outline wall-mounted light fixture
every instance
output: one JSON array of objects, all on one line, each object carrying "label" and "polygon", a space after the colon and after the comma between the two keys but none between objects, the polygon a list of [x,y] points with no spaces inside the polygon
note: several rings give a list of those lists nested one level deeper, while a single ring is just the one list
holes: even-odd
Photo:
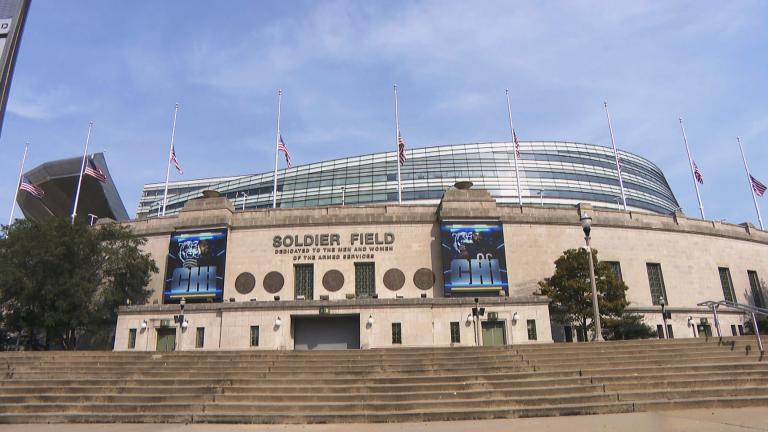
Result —
[{"label": "wall-mounted light fixture", "polygon": [[368,325],[373,325],[374,323],[374,319],[372,315],[369,315],[369,317],[367,321]]},{"label": "wall-mounted light fixture", "polygon": [[182,323],[181,326],[184,329],[188,328],[189,324],[189,321],[185,319]]},{"label": "wall-mounted light fixture", "polygon": [[689,316],[687,321],[689,326],[694,326],[694,320],[692,316]]},{"label": "wall-mounted light fixture", "polygon": [[147,320],[143,320],[141,323],[141,329],[146,329],[148,326],[148,324]]},{"label": "wall-mounted light fixture", "polygon": [[519,319],[519,314],[516,312],[514,312],[512,316],[512,320],[513,322],[517,322]]},{"label": "wall-mounted light fixture", "polygon": [[473,316],[471,313],[467,315],[466,322],[467,325],[471,324],[473,321]]},{"label": "wall-mounted light fixture", "polygon": [[275,325],[276,327],[280,327],[282,325],[282,321],[280,317],[278,316],[276,320],[275,321]]}]

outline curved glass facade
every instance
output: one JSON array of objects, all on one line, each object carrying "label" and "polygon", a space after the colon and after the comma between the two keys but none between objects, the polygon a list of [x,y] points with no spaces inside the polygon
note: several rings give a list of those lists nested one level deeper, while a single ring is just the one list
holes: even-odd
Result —
[{"label": "curved glass facade", "polygon": [[[520,157],[518,164],[523,203],[528,205],[569,206],[586,201],[602,208],[621,208],[621,193],[612,149],[604,146],[567,142],[534,141],[520,143]],[[446,189],[458,181],[471,180],[476,187],[488,190],[500,205],[514,205],[518,204],[513,144],[507,142],[439,146],[407,150],[407,161],[401,168],[402,198],[405,203],[438,203]],[[397,203],[397,158],[394,151],[325,161],[278,170],[277,206],[282,208],[342,205],[377,204]],[[213,189],[230,198],[237,209],[272,207],[273,175],[272,171],[259,174],[176,182],[170,183],[166,215],[176,214],[189,199],[200,197],[203,190]],[[661,170],[648,160],[620,149],[624,187],[629,209],[665,214],[674,211],[679,205]],[[163,182],[145,185],[137,211],[137,218],[158,216],[162,204]]]}]

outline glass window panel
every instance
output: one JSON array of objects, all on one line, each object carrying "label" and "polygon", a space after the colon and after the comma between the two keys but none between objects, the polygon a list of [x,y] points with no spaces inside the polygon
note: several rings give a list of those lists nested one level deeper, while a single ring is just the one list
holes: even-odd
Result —
[{"label": "glass window panel", "polygon": [[651,296],[652,296],[652,304],[656,305],[660,305],[660,298],[664,300],[665,304],[669,305],[664,283],[661,265],[657,263],[646,263]]}]

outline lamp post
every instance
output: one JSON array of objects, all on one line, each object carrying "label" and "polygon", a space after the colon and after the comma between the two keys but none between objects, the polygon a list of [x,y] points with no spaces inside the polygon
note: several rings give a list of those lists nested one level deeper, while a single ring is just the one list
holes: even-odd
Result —
[{"label": "lamp post", "polygon": [[243,196],[243,198],[241,210],[243,210],[244,212],[245,208],[246,202],[248,195],[245,191],[241,191],[236,193],[236,198],[241,195]]},{"label": "lamp post", "polygon": [[90,217],[90,221],[89,225],[94,225],[95,221],[100,218],[96,215],[91,213],[88,213],[89,219]]},{"label": "lamp post", "polygon": [[663,326],[662,334],[665,340],[669,338],[667,330],[667,318],[665,308],[666,304],[665,300],[663,296],[659,296],[659,303],[661,307],[662,314]]},{"label": "lamp post", "polygon": [[595,325],[595,333],[592,341],[603,342],[602,329],[599,310],[597,289],[596,286],[594,271],[594,265],[590,243],[590,237],[592,218],[584,211],[580,219],[585,237],[586,245],[586,249],[588,253],[590,277],[593,302],[593,321]]},{"label": "lamp post", "polygon": [[186,301],[184,297],[182,297],[179,304],[180,308],[180,314],[178,318],[178,323],[180,327],[179,338],[177,343],[176,350],[180,350],[183,348],[182,343],[183,332],[185,327],[184,325],[185,321],[184,312]]},{"label": "lamp post", "polygon": [[345,204],[345,186],[341,186],[341,205],[344,206]]}]

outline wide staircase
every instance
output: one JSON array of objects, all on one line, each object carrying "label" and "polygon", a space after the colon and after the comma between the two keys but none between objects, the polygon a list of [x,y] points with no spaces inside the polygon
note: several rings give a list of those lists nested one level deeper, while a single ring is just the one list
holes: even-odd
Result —
[{"label": "wide staircase", "polygon": [[73,422],[284,423],[399,422],[593,414],[690,408],[768,406],[768,365],[756,348],[754,338],[701,339],[627,341],[599,343],[521,345],[492,348],[411,348],[375,350],[308,352],[265,351],[144,353],[134,352],[34,352],[0,353],[4,376],[0,382],[0,423],[56,423]]}]

